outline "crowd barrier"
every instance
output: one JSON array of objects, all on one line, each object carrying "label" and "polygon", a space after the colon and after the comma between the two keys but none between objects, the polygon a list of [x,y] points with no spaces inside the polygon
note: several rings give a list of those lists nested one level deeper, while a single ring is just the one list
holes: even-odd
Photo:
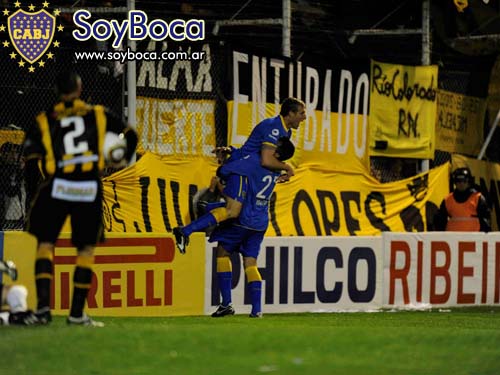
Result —
[{"label": "crowd barrier", "polygon": [[[445,233],[441,232],[411,233],[384,232],[381,236],[339,237],[265,237],[257,264],[263,279],[263,311],[269,313],[359,311],[372,311],[384,308],[393,309],[407,309],[500,304],[500,233]],[[89,313],[96,316],[173,316],[210,314],[219,302],[215,270],[215,245],[208,242],[202,234],[194,233],[186,254],[182,256],[176,249],[172,235],[163,233],[108,233],[106,242],[97,248],[92,285],[87,303]],[[20,232],[0,232],[0,258],[15,260],[20,274],[18,282],[26,285],[30,291],[29,306],[35,307],[35,290],[33,272],[36,242],[30,235]],[[54,261],[54,277],[52,307],[55,315],[68,313],[72,288],[72,275],[76,253],[70,242],[70,234],[63,234],[57,243]],[[244,273],[240,258],[233,256],[233,303],[237,313],[247,314],[250,310],[250,301],[245,286]],[[7,276],[2,275],[0,281],[10,282]]]}]

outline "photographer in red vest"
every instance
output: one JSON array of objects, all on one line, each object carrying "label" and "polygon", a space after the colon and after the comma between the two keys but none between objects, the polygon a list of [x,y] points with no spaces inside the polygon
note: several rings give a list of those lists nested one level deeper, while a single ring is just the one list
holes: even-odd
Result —
[{"label": "photographer in red vest", "polygon": [[452,175],[452,179],[455,189],[442,202],[434,222],[436,230],[457,231],[487,232],[491,231],[491,227],[490,223],[491,217],[490,209],[486,199],[474,186],[474,179],[469,168],[465,167],[455,169]]}]

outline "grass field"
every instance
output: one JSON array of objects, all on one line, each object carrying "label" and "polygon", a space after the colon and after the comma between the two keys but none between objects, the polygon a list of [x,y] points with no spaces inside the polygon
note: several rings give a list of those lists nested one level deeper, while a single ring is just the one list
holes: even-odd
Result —
[{"label": "grass field", "polygon": [[103,328],[67,327],[63,317],[57,317],[49,327],[0,327],[0,374],[48,374],[229,374],[254,374],[265,373],[288,374],[455,374],[500,374],[500,308],[476,308],[451,311],[299,314],[267,315],[262,319],[250,319],[245,316],[235,316],[218,319],[207,317],[145,318],[101,318],[107,325]]}]

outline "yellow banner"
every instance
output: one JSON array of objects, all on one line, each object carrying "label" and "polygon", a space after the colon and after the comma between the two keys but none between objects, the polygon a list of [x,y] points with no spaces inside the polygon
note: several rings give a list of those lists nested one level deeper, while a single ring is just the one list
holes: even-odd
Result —
[{"label": "yellow banner", "polygon": [[[317,111],[307,111],[307,118],[300,126],[298,130],[293,131],[292,141],[297,148],[292,163],[296,166],[311,167],[332,171],[346,171],[350,173],[368,173],[369,159],[367,149],[367,119],[361,115],[349,115],[315,110]],[[256,123],[251,123],[254,117],[258,123],[264,119],[276,116],[279,112],[279,105],[266,103],[262,113],[256,114],[255,103],[250,102],[238,105],[236,109],[233,101],[228,101],[228,123],[233,125],[228,127],[228,144],[238,147],[246,140]]]},{"label": "yellow banner", "polygon": [[423,174],[397,182],[382,184],[367,175],[362,176],[345,174],[321,173],[308,169],[299,169],[296,176],[288,183],[278,185],[276,189],[276,199],[271,210],[271,218],[276,217],[266,234],[270,236],[281,235],[285,236],[306,235],[310,236],[327,235],[343,236],[348,235],[377,235],[382,231],[409,232],[426,230],[428,221],[434,214],[442,200],[449,193],[448,186],[449,163]]},{"label": "yellow banner", "polygon": [[200,158],[187,158],[183,159],[167,157],[146,153],[140,160],[130,167],[103,179],[104,199],[104,218],[106,231],[113,232],[160,232],[171,231],[173,227],[185,225],[190,222],[192,218],[191,200],[196,191],[209,185],[211,177],[215,175],[217,165],[214,158],[210,159]]},{"label": "yellow banner", "polygon": [[[190,240],[190,252],[180,255],[170,234],[160,233],[108,233],[106,242],[98,246],[95,251],[92,285],[88,295],[86,308],[90,315],[101,316],[159,316],[202,315],[204,311],[205,257],[205,237],[201,234],[194,234]],[[54,260],[54,272],[51,307],[54,315],[67,315],[70,307],[73,287],[72,279],[75,266],[76,250],[71,244],[69,233],[62,233],[56,244]],[[30,293],[28,303],[31,309],[36,308],[36,292],[33,268],[35,263],[36,241],[31,235],[21,232],[0,232],[0,237],[4,234],[3,251],[3,258],[15,261],[19,271],[18,283],[26,285]],[[11,281],[4,278],[5,283]]]},{"label": "yellow banner", "polygon": [[410,66],[381,63],[372,60],[371,67],[370,120],[370,156],[379,156],[433,159],[435,146],[436,101],[438,77],[438,69],[437,65],[429,66]]},{"label": "yellow banner", "polygon": [[469,155],[473,156],[479,153],[482,145],[483,137],[483,127],[486,108],[486,99],[463,95],[444,90],[438,90],[437,101],[436,134],[436,149],[449,152]]},{"label": "yellow banner", "polygon": [[211,152],[215,146],[215,122],[214,118],[215,100],[166,100],[148,97],[137,97],[137,129],[140,141],[137,150],[141,154],[148,151],[163,155],[172,155],[180,157],[194,156],[209,157],[213,156]]},{"label": "yellow banner", "polygon": [[[271,224],[266,234],[270,236],[309,235],[373,235],[385,230],[396,231],[422,231],[426,229],[427,215],[433,214],[448,191],[449,164],[446,164],[427,173],[397,182],[382,184],[368,175],[339,173],[301,166],[296,170],[296,174],[289,183],[278,185],[270,207]],[[173,227],[191,222],[190,199],[196,190],[207,186],[215,171],[215,165],[201,160],[176,160],[147,154],[133,166],[105,179],[104,187],[106,230],[120,232],[159,232],[170,231]]]},{"label": "yellow banner", "polygon": [[486,195],[489,202],[492,208],[492,221],[491,223],[493,231],[498,231],[500,227],[499,219],[500,221],[500,188],[500,165],[496,163],[479,160],[456,154],[452,154],[452,168],[453,170],[460,167],[469,167],[474,177],[476,185],[479,185],[481,192]]}]

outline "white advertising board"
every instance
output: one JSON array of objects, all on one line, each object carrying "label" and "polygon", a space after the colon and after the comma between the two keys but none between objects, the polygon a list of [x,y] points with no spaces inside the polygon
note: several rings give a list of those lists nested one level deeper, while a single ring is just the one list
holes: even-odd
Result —
[{"label": "white advertising board", "polygon": [[[263,279],[262,290],[262,309],[266,313],[347,311],[363,311],[380,307],[382,302],[382,260],[381,237],[265,237],[258,260],[258,267]],[[232,299],[236,312],[245,314],[250,312],[250,300],[246,292],[244,271],[239,255],[232,258],[233,272],[233,280]],[[215,310],[219,300],[215,268],[215,244],[207,243],[206,260],[207,268],[206,273],[205,310],[207,314]]]}]

